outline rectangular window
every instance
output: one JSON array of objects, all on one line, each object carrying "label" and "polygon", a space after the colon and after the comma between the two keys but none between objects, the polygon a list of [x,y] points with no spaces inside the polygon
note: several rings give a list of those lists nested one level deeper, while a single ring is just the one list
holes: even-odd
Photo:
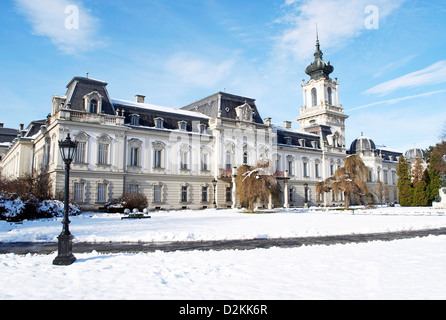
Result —
[{"label": "rectangular window", "polygon": [[232,167],[232,159],[231,154],[232,153],[228,152],[226,154],[226,169],[231,169]]},{"label": "rectangular window", "polygon": [[154,188],[154,202],[158,203],[161,202],[161,191],[162,189],[160,185],[155,185]]},{"label": "rectangular window", "polygon": [[208,187],[202,187],[202,202],[207,202],[208,200]]},{"label": "rectangular window", "polygon": [[129,185],[129,193],[134,194],[139,192],[139,188],[138,185]]},{"label": "rectangular window", "polygon": [[320,177],[319,167],[319,163],[315,163],[315,175],[316,177]]},{"label": "rectangular window", "polygon": [[189,201],[187,199],[187,186],[182,186],[181,189],[181,202],[185,202]]},{"label": "rectangular window", "polygon": [[292,176],[294,174],[293,165],[293,160],[289,160],[288,163],[288,171],[290,176]]},{"label": "rectangular window", "polygon": [[77,148],[74,161],[76,162],[74,163],[85,163],[85,158],[86,142],[78,142]]},{"label": "rectangular window", "polygon": [[203,171],[207,171],[208,169],[208,154],[206,153],[207,154],[202,154],[201,161],[201,170]]},{"label": "rectangular window", "polygon": [[188,163],[187,159],[188,155],[188,152],[182,151],[180,153],[180,169],[185,170],[189,169],[188,168]]},{"label": "rectangular window", "polygon": [[303,162],[303,176],[305,177],[309,177],[308,170],[308,164],[307,162]]},{"label": "rectangular window", "polygon": [[334,165],[332,164],[330,164],[330,176],[333,176],[335,172],[334,169]]},{"label": "rectangular window", "polygon": [[79,183],[75,183],[74,186],[74,191],[73,189],[74,194],[73,198],[74,202],[82,203],[84,201],[83,198],[84,191],[83,193],[84,185],[85,184]]},{"label": "rectangular window", "polygon": [[107,144],[99,144],[98,149],[98,164],[108,164],[108,151],[109,145]]},{"label": "rectangular window", "polygon": [[105,184],[100,184],[102,183],[98,184],[97,193],[97,202],[100,203],[106,202],[106,193],[107,185]]},{"label": "rectangular window", "polygon": [[161,156],[162,150],[154,150],[154,166],[152,167],[157,168],[161,168]]},{"label": "rectangular window", "polygon": [[226,202],[232,202],[232,188],[230,187],[226,187]]},{"label": "rectangular window", "polygon": [[138,166],[139,164],[138,158],[139,148],[132,147],[130,150],[130,166]]}]

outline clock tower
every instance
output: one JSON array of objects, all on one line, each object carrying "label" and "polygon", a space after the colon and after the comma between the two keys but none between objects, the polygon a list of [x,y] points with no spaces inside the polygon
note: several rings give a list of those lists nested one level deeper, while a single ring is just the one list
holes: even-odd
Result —
[{"label": "clock tower", "polygon": [[317,35],[316,50],[314,55],[315,59],[307,68],[305,72],[310,76],[310,80],[302,84],[303,92],[303,104],[300,110],[300,116],[295,120],[299,121],[301,130],[310,133],[322,135],[324,139],[324,144],[333,151],[345,152],[346,147],[345,136],[345,121],[349,116],[344,114],[343,107],[339,102],[338,90],[339,86],[339,82],[330,78],[330,74],[334,72],[334,67],[328,62],[322,61],[323,54],[320,48],[320,43]]}]

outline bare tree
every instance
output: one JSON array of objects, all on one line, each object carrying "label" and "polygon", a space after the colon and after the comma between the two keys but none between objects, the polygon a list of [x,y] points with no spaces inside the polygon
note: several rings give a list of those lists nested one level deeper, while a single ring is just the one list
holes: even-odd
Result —
[{"label": "bare tree", "polygon": [[320,182],[316,186],[316,191],[318,195],[331,191],[338,192],[340,191],[344,193],[345,201],[345,208],[348,209],[349,207],[350,196],[356,196],[359,200],[362,194],[367,194],[368,191],[366,183],[368,174],[368,169],[358,155],[347,156],[344,162],[344,166],[336,170],[335,174],[324,181]]},{"label": "bare tree", "polygon": [[256,201],[264,202],[268,201],[271,195],[276,201],[280,193],[280,188],[270,168],[270,164],[269,160],[261,160],[253,167],[246,165],[241,166],[238,170],[238,173],[236,178],[237,192],[237,196],[242,206],[247,206],[249,211],[250,212],[254,212],[254,205]]},{"label": "bare tree", "polygon": [[372,189],[372,194],[376,196],[382,206],[386,198],[387,193],[388,195],[389,190],[388,186],[383,183],[384,182],[379,181],[377,185]]}]

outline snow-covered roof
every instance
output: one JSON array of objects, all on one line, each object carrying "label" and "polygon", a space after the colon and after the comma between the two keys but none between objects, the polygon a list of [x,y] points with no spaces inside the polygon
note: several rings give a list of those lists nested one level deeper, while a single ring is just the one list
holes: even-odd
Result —
[{"label": "snow-covered roof", "polygon": [[126,100],[116,99],[111,99],[112,103],[118,105],[122,105],[131,106],[148,110],[174,114],[178,115],[182,115],[192,117],[197,117],[201,118],[210,119],[210,117],[201,113],[182,109],[178,109],[150,104],[144,103],[140,103]]}]

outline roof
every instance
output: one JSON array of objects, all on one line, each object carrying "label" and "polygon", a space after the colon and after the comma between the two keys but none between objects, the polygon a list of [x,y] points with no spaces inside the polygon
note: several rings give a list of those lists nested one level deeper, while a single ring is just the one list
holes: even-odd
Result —
[{"label": "roof", "polygon": [[199,112],[208,116],[211,118],[216,118],[220,112],[220,117],[232,119],[237,119],[236,108],[245,104],[247,104],[252,108],[253,112],[253,120],[255,123],[264,124],[263,121],[255,104],[255,99],[250,98],[228,93],[224,92],[218,92],[216,93],[186,106],[180,109]]},{"label": "roof", "polygon": [[7,128],[0,128],[0,143],[10,143],[16,138],[19,133],[19,130],[15,129]]},{"label": "roof", "polygon": [[111,99],[112,103],[117,106],[124,106],[138,108],[142,112],[146,111],[156,113],[171,114],[180,115],[197,118],[210,119],[210,117],[204,114],[194,111],[190,111],[182,109],[177,109],[169,107],[160,106],[151,104],[134,102],[125,100],[117,99]]},{"label": "roof", "polygon": [[209,120],[209,116],[196,112],[160,106],[150,104],[133,102],[124,100],[112,99],[113,104],[116,110],[124,111],[125,123],[131,125],[131,119],[133,115],[137,115],[139,124],[134,127],[155,127],[155,118],[163,118],[163,129],[174,130],[179,129],[179,122],[186,121],[187,125],[187,132],[193,132],[198,131],[197,124],[204,124],[208,125]]}]

